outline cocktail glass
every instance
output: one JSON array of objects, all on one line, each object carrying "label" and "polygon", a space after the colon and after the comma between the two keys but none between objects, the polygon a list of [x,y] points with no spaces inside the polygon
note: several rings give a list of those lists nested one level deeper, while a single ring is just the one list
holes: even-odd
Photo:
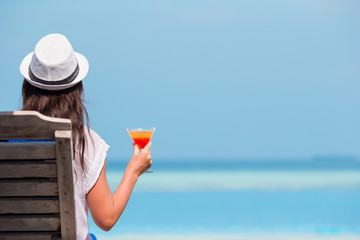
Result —
[{"label": "cocktail glass", "polygon": [[[149,143],[152,136],[156,128],[154,127],[142,127],[140,128],[127,128],[127,131],[134,142],[139,148],[140,150],[142,149]],[[147,173],[151,173],[153,171],[146,171]]]}]

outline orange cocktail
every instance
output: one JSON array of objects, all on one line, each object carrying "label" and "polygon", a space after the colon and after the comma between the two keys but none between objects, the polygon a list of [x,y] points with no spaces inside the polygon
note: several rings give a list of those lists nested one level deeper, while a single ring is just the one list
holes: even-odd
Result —
[{"label": "orange cocktail", "polygon": [[128,128],[127,130],[129,134],[133,140],[136,145],[141,149],[143,149],[149,142],[155,130],[155,127],[150,127],[152,128]]}]

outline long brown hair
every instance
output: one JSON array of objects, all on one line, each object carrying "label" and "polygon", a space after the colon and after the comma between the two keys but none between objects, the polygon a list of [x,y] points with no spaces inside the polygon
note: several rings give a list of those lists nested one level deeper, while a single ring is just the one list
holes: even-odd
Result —
[{"label": "long brown hair", "polygon": [[80,155],[80,162],[83,169],[85,170],[84,154],[86,143],[86,139],[84,134],[85,128],[84,129],[85,124],[84,119],[89,127],[89,119],[88,114],[84,105],[83,92],[83,88],[82,81],[72,87],[64,90],[58,90],[54,91],[44,90],[33,86],[24,79],[22,90],[23,105],[22,110],[33,110],[50,117],[66,118],[71,120],[72,128],[72,134],[74,157],[76,156],[76,148],[78,148]]}]

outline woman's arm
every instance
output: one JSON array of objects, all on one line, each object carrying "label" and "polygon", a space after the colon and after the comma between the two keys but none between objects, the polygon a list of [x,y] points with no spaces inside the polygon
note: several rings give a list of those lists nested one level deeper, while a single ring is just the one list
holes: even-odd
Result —
[{"label": "woman's arm", "polygon": [[152,162],[151,159],[151,142],[140,152],[138,147],[134,144],[134,154],[132,158],[129,162],[124,174],[121,182],[114,194],[111,193],[106,176],[106,161],[96,183],[86,196],[87,202],[94,222],[104,231],[109,231],[115,224],[120,217],[124,210],[139,176],[151,167]]}]

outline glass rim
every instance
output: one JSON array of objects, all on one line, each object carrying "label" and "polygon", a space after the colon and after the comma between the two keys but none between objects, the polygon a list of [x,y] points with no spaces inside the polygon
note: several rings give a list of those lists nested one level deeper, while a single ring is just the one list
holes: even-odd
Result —
[{"label": "glass rim", "polygon": [[139,127],[137,128],[129,128],[125,129],[129,132],[130,131],[149,131],[154,132],[156,128],[157,127]]}]

